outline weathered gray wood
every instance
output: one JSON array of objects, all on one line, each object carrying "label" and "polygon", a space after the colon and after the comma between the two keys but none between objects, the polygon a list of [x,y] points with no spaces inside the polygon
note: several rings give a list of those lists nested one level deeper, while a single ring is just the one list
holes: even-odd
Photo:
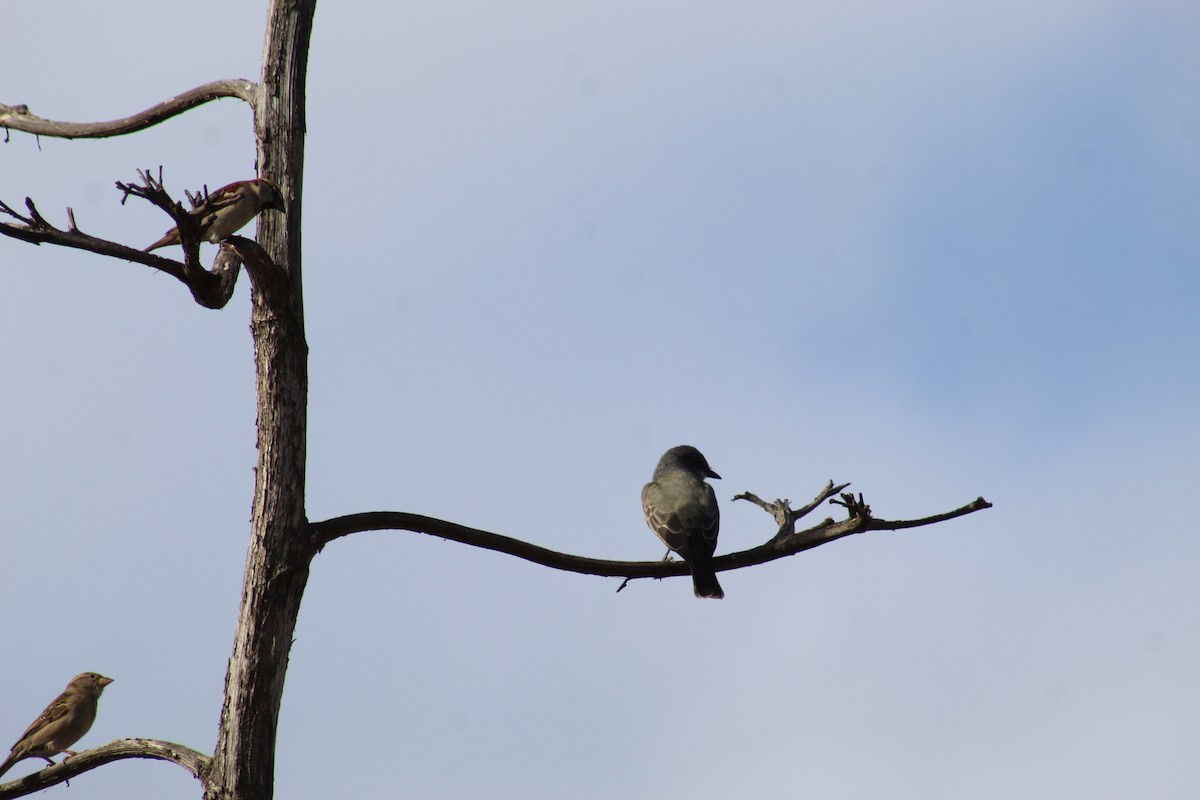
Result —
[{"label": "weathered gray wood", "polygon": [[[258,414],[257,463],[249,546],[235,642],[229,663],[217,745],[204,781],[207,800],[271,800],[278,720],[292,638],[315,547],[304,509],[308,375],[303,319],[300,228],[304,146],[306,69],[315,0],[273,0],[270,4],[255,124],[260,175],[273,181],[285,199],[288,214],[260,216],[258,240],[270,258],[261,270],[248,263],[253,283],[251,332],[254,340]],[[270,261],[287,279],[272,280]]]}]

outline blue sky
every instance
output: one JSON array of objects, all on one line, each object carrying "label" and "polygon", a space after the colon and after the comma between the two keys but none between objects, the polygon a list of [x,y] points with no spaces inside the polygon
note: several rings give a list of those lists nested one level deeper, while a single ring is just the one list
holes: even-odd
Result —
[{"label": "blue sky", "polygon": [[[928,529],[855,537],[778,563],[722,575],[726,601],[696,602],[683,580],[633,583],[574,576],[410,533],[369,533],[334,543],[315,561],[289,669],[278,753],[278,796],[829,798],[1191,797],[1200,776],[1195,522],[1200,264],[1200,8],[1190,3],[682,3],[438,3],[321,5],[311,54],[304,234],[310,376],[309,516],[389,509],[430,514],[587,556],[653,560],[662,549],[643,523],[637,495],[663,449],[691,442],[723,476],[721,552],[746,548],[770,537],[769,518],[731,497],[742,490],[807,502],[827,480],[850,481],[884,518],[923,517],[985,495],[995,509]],[[202,311],[174,281],[132,265],[0,239],[0,602],[9,613],[0,736],[17,736],[72,675],[89,668],[115,677],[84,747],[136,735],[212,749],[241,583],[254,459],[253,376],[245,282],[225,311]],[[246,4],[42,3],[8,7],[2,99],[54,119],[119,117],[209,79],[258,76],[263,12]],[[219,186],[253,173],[248,111],[225,100],[136,136],[91,143],[13,137],[0,148],[0,198],[14,205],[30,194],[53,221],[70,205],[84,231],[144,246],[170,225],[160,211],[120,199],[112,183],[162,163],[169,189]],[[78,779],[89,797],[197,797],[198,786],[177,767],[123,762]]]}]

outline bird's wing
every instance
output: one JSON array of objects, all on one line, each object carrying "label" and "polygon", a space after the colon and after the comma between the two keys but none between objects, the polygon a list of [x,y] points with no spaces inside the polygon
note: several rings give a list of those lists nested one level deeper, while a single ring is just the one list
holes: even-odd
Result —
[{"label": "bird's wing", "polygon": [[704,486],[705,490],[700,503],[700,514],[697,519],[697,528],[708,547],[710,555],[716,548],[719,529],[719,508],[713,488],[705,482]]},{"label": "bird's wing", "polygon": [[34,733],[45,728],[51,724],[67,715],[70,709],[69,692],[63,692],[48,706],[44,710],[22,735],[19,741],[27,739]]},{"label": "bird's wing", "polygon": [[191,213],[199,219],[201,230],[207,230],[213,223],[219,211],[235,204],[241,199],[241,193],[233,191],[220,191],[211,195],[198,207]]},{"label": "bird's wing", "polygon": [[663,543],[676,552],[686,545],[686,537],[683,525],[675,509],[665,503],[658,483],[653,481],[643,487],[642,496],[643,508],[648,525]]},{"label": "bird's wing", "polygon": [[213,212],[237,202],[243,196],[238,184],[231,184],[207,196],[204,200],[193,212],[197,214]]}]

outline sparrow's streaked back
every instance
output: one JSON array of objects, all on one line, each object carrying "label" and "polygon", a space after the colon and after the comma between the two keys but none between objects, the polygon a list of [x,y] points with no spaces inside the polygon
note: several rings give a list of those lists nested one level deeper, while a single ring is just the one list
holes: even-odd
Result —
[{"label": "sparrow's streaked back", "polygon": [[[219,242],[241,229],[265,209],[272,209],[282,212],[286,210],[282,195],[274,184],[265,179],[255,179],[232,183],[212,193],[196,208],[189,213],[199,220],[200,240],[215,243]],[[146,252],[180,243],[179,227],[173,227],[160,239],[145,249]]]}]

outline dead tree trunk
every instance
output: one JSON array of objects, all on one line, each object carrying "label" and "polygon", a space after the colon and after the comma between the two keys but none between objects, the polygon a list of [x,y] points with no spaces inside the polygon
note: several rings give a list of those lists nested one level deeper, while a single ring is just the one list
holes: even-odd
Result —
[{"label": "dead tree trunk", "polygon": [[277,183],[286,200],[288,212],[281,222],[264,215],[258,239],[281,273],[278,280],[255,281],[251,322],[256,366],[257,428],[257,462],[250,538],[235,642],[226,677],[225,694],[216,749],[205,780],[206,800],[269,800],[273,794],[274,762],[278,719],[292,639],[314,549],[304,509],[308,378],[307,365],[308,347],[304,336],[300,232],[305,124],[305,92],[308,49],[316,0],[273,0],[269,11],[260,90],[254,112],[260,173]]}]

